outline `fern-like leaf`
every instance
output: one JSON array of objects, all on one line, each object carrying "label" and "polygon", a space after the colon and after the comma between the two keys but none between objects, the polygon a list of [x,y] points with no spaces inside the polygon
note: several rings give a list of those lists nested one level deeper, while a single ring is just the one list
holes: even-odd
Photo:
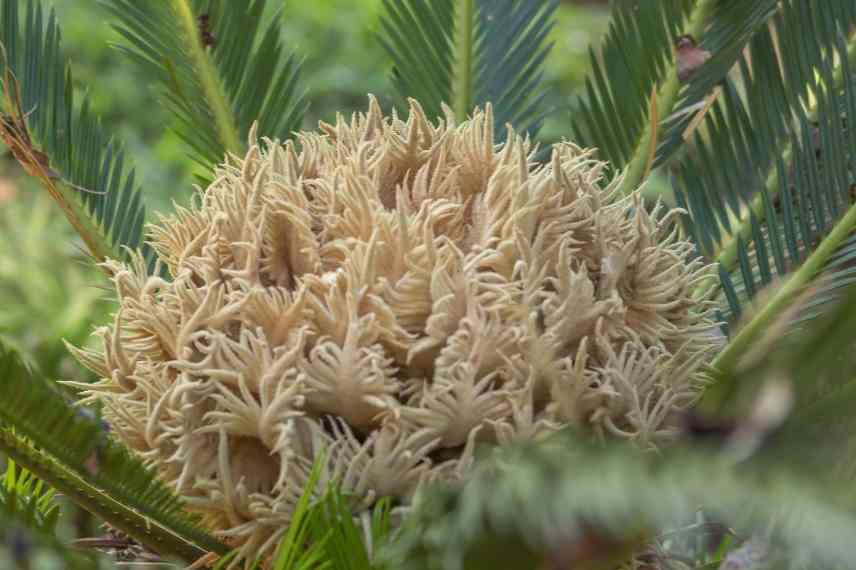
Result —
[{"label": "fern-like leaf", "polygon": [[25,569],[34,560],[39,560],[41,565],[51,559],[60,567],[72,570],[90,570],[95,564],[86,557],[69,549],[57,535],[56,527],[60,511],[59,506],[55,500],[56,491],[11,460],[5,459],[5,474],[0,481],[0,566],[11,565]]},{"label": "fern-like leaf", "polygon": [[96,262],[108,258],[125,258],[128,250],[142,249],[149,261],[153,258],[152,250],[142,243],[142,231],[145,215],[133,168],[128,170],[125,153],[120,144],[108,136],[92,112],[87,97],[79,105],[75,100],[71,70],[61,50],[60,32],[53,10],[48,15],[37,0],[0,0],[2,15],[0,33],[3,55],[0,65],[3,81],[2,95],[3,113],[0,134],[15,157],[29,174],[37,178],[57,202],[70,222],[81,236]]},{"label": "fern-like leaf", "polygon": [[464,119],[476,106],[493,105],[495,124],[501,128],[508,122],[520,131],[537,132],[543,115],[541,104],[544,95],[540,90],[543,62],[552,47],[545,40],[553,25],[553,16],[559,3],[555,0],[465,0],[458,2],[448,0],[385,0],[379,38],[394,64],[393,80],[400,96],[417,98],[428,115],[434,118],[442,117],[444,103],[452,108],[458,121]]},{"label": "fern-like leaf", "polygon": [[54,533],[59,513],[59,506],[54,502],[55,491],[24,469],[20,469],[13,461],[9,460],[6,465],[6,473],[0,486],[0,506],[4,512],[16,515],[28,528],[36,529],[41,532]]},{"label": "fern-like leaf", "polygon": [[210,551],[225,553],[226,548],[202,530],[197,520],[188,516],[174,494],[155,479],[154,475],[124,448],[109,438],[102,424],[70,405],[50,381],[31,375],[21,363],[16,354],[0,346],[0,390],[3,394],[0,404],[0,449],[20,464],[82,506],[155,551],[192,561]]},{"label": "fern-like leaf", "polygon": [[[754,0],[743,2],[717,2],[713,0],[665,0],[658,2],[639,0],[624,0],[616,3],[609,31],[600,49],[591,51],[590,59],[592,70],[572,117],[572,130],[578,143],[599,149],[615,169],[625,171],[623,190],[627,192],[636,189],[653,167],[662,166],[684,146],[683,133],[696,115],[692,112],[709,95],[711,88],[722,80],[749,38],[766,24],[776,8],[777,0]],[[710,59],[684,79],[679,77],[675,46],[678,38],[685,35],[697,40],[699,49],[712,54]]]},{"label": "fern-like leaf", "polygon": [[722,93],[705,118],[705,125],[694,137],[694,152],[682,161],[676,185],[676,198],[689,212],[687,231],[696,241],[700,253],[720,263],[720,280],[711,280],[705,288],[722,286],[723,315],[733,323],[756,294],[779,278],[785,282],[741,333],[744,338],[720,357],[718,364],[730,367],[739,349],[746,348],[751,336],[763,330],[817,275],[824,275],[803,317],[816,317],[852,278],[852,243],[847,240],[856,220],[851,188],[855,180],[851,155],[856,147],[856,83],[853,78],[854,42],[848,43],[849,30],[856,22],[856,5],[846,0],[833,0],[826,4],[822,17],[812,17],[810,2],[791,0],[784,3],[772,29],[757,34],[740,65],[741,90],[732,81],[723,84]]},{"label": "fern-like leaf", "polygon": [[192,151],[193,158],[209,173],[229,153],[242,154],[252,125],[258,120],[258,135],[285,140],[299,127],[307,104],[299,83],[299,63],[295,55],[287,53],[280,36],[281,11],[268,19],[268,0],[171,0],[140,2],[133,0],[98,0],[115,18],[115,27],[125,41],[117,47],[139,65],[146,76],[154,78],[163,89],[164,95],[177,123],[176,130]]}]

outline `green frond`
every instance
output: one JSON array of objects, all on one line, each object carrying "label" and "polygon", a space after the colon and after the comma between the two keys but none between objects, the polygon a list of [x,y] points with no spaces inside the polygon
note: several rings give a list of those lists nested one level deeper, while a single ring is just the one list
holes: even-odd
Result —
[{"label": "green frond", "polygon": [[[376,554],[391,536],[390,503],[386,498],[377,502],[371,512],[357,522],[354,518],[351,508],[351,497],[343,493],[334,481],[327,482],[326,488],[319,489],[320,478],[326,459],[322,453],[315,462],[294,511],[291,521],[282,538],[271,564],[272,570],[379,570]],[[221,557],[215,566],[215,570],[225,569],[237,561],[238,550]],[[253,568],[263,568],[263,561],[258,560]]]},{"label": "green frond", "polygon": [[[852,508],[856,503],[852,482],[856,473],[856,419],[852,413],[856,400],[856,354],[853,350],[853,340],[856,336],[856,288],[850,287],[835,304],[835,309],[791,332],[780,326],[771,326],[752,349],[741,354],[740,366],[720,367],[715,382],[706,392],[700,407],[705,415],[744,423],[742,440],[752,448],[752,461],[772,463],[797,470],[802,475],[833,490],[836,502],[844,508]],[[775,418],[779,412],[787,412],[783,417]],[[739,418],[752,417],[748,422]]]},{"label": "green frond", "polygon": [[384,0],[379,38],[394,64],[393,81],[400,96],[417,98],[430,118],[444,117],[443,104],[450,105],[458,121],[464,119],[476,106],[493,105],[495,125],[501,129],[508,123],[533,135],[539,129],[544,111],[541,105],[544,95],[540,89],[543,63],[551,47],[545,40],[553,26],[553,18],[558,0],[466,0],[459,2],[448,0]]},{"label": "green frond", "polygon": [[849,31],[856,22],[856,5],[846,0],[831,0],[823,11],[823,17],[808,17],[809,4],[801,0],[784,1],[781,12],[775,19],[773,29],[755,35],[740,65],[740,84],[728,81],[722,87],[722,93],[705,118],[704,129],[695,135],[693,153],[684,158],[679,169],[675,191],[677,202],[689,212],[686,227],[702,254],[720,264],[720,279],[707,282],[705,290],[721,285],[724,314],[733,322],[758,292],[780,278],[788,280],[775,297],[785,308],[795,295],[822,273],[823,278],[808,308],[813,316],[848,282],[850,274],[848,238],[856,212],[852,212],[851,186],[854,180],[850,158],[856,145],[856,136],[850,126],[856,118],[856,85],[851,67],[854,55],[853,42],[848,46]]},{"label": "green frond", "polygon": [[285,140],[299,127],[307,105],[299,80],[300,65],[295,55],[288,53],[280,37],[281,10],[270,17],[267,0],[166,0],[154,2],[139,2],[135,0],[98,0],[116,19],[115,27],[125,41],[116,47],[139,66],[144,75],[155,79],[163,90],[167,105],[177,121],[176,131],[192,151],[193,158],[208,172],[229,153],[243,154],[248,134],[254,122],[258,122],[258,135]]},{"label": "green frond", "polygon": [[[661,455],[646,454],[621,446],[590,446],[565,433],[538,445],[505,450],[482,464],[461,488],[441,487],[429,489],[419,497],[412,517],[385,554],[391,568],[434,569],[478,570],[499,567],[511,570],[547,567],[616,568],[628,563],[630,556],[666,531],[672,536],[685,530],[690,533],[698,513],[746,536],[757,530],[765,534],[771,527],[771,540],[789,560],[812,560],[812,567],[846,567],[856,552],[851,536],[856,530],[856,520],[851,512],[831,501],[823,490],[773,465],[737,468],[716,453],[674,449]],[[710,567],[717,567],[722,560],[709,560]]]},{"label": "green frond", "polygon": [[59,513],[59,507],[55,501],[55,491],[31,473],[17,465],[14,461],[7,459],[5,463],[5,474],[0,481],[0,566],[12,565],[23,568],[37,559],[43,563],[50,558],[56,566],[73,570],[91,569],[93,565],[86,557],[71,550],[57,536],[56,529]]},{"label": "green frond", "polygon": [[54,500],[56,492],[24,469],[20,469],[12,460],[7,460],[5,476],[0,484],[0,508],[7,513],[14,515],[29,528],[48,533],[53,533],[58,519],[59,509]]},{"label": "green frond", "polygon": [[[572,130],[576,141],[585,146],[598,148],[616,170],[625,171],[624,192],[632,191],[641,183],[651,168],[663,165],[683,147],[683,133],[695,114],[691,111],[700,105],[713,87],[723,79],[749,38],[766,24],[778,3],[774,0],[756,0],[744,2],[716,2],[708,0],[668,0],[657,2],[626,0],[616,3],[608,33],[599,51],[591,50],[590,61],[592,70],[572,116]],[[679,78],[674,46],[677,38],[687,34],[698,41],[698,48],[710,52],[711,58],[683,81]]]},{"label": "green frond", "polygon": [[14,353],[0,346],[0,390],[3,394],[0,404],[0,449],[21,465],[77,503],[157,552],[176,556],[192,561],[210,551],[225,552],[226,548],[203,531],[196,520],[186,514],[177,498],[138,460],[132,457],[125,448],[110,439],[102,423],[88,417],[83,410],[72,407],[50,381],[29,374]]},{"label": "green frond", "polygon": [[120,144],[108,136],[91,110],[88,98],[79,103],[74,100],[72,72],[62,51],[60,30],[53,11],[46,15],[41,3],[35,0],[0,0],[0,39],[4,52],[0,62],[0,71],[3,76],[2,102],[3,106],[2,137],[15,157],[29,174],[36,177],[57,202],[96,260],[107,258],[125,258],[128,250],[141,249],[149,260],[153,259],[152,251],[141,241],[145,212],[133,169],[128,169],[125,153]]},{"label": "green frond", "polygon": [[[664,117],[661,125],[654,167],[661,166],[682,149],[685,144],[685,131],[703,108],[704,101],[723,80],[738,61],[752,38],[759,34],[763,35],[766,27],[779,8],[777,0],[754,0],[747,2],[718,2],[709,17],[710,26],[701,37],[700,47],[711,53],[711,58],[695,72],[680,93],[671,114]],[[756,73],[765,74],[768,70],[760,67]]]},{"label": "green frond", "polygon": [[493,106],[495,123],[500,126],[510,123],[516,127],[534,134],[539,130],[544,110],[541,104],[546,94],[541,86],[543,63],[553,46],[544,40],[554,27],[554,15],[559,3],[555,0],[539,1],[502,0],[482,1],[478,5],[479,33],[477,40],[477,55],[478,67],[475,82],[475,105],[481,105],[489,101]]},{"label": "green frond", "polygon": [[617,170],[626,166],[639,150],[639,140],[648,122],[651,94],[674,67],[673,47],[675,40],[685,28],[694,2],[685,0],[668,0],[660,2],[622,1],[614,6],[608,31],[599,49],[590,49],[590,63],[592,70],[585,82],[585,95],[580,97],[572,118],[572,128],[575,140],[583,146],[599,148],[603,158],[610,161]]},{"label": "green frond", "polygon": [[[358,522],[354,519],[349,506],[349,497],[343,494],[335,487],[331,487],[316,505],[310,508],[311,543],[319,545],[319,557],[332,568],[344,570],[375,570],[379,567],[374,554],[382,548],[390,536],[389,507],[389,500],[379,500],[368,520]],[[282,566],[276,570],[284,570],[293,568],[289,566]]]},{"label": "green frond", "polygon": [[321,474],[322,463],[319,459],[314,464],[306,485],[296,507],[289,527],[280,543],[275,559],[274,570],[312,570],[326,568],[329,564],[329,560],[325,560],[324,548],[329,537],[326,532],[320,537],[313,533],[317,528],[315,521],[320,511],[312,506],[312,499]]},{"label": "green frond", "polygon": [[415,97],[430,118],[443,117],[442,105],[452,105],[455,65],[454,35],[457,13],[454,0],[384,0],[379,39],[394,62],[393,83],[402,97]]}]

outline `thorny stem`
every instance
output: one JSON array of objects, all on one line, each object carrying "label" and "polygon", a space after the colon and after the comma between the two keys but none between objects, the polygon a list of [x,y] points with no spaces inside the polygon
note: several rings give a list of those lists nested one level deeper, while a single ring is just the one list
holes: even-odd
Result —
[{"label": "thorny stem", "polygon": [[[657,143],[654,140],[655,126],[649,122],[643,131],[625,173],[620,191],[626,196],[636,189],[642,181],[645,173],[651,145]],[[678,76],[677,62],[670,69],[652,104],[656,105],[660,117],[666,117],[671,114],[677,101],[681,86]],[[696,38],[700,37],[706,26],[717,0],[702,0],[697,3],[690,16],[685,33]]]},{"label": "thorny stem", "polygon": [[173,0],[174,5],[181,25],[184,29],[189,50],[189,54],[199,75],[202,88],[205,96],[211,108],[217,130],[224,148],[227,153],[241,154],[242,148],[238,127],[235,123],[233,112],[213,64],[202,43],[193,11],[189,0]]},{"label": "thorny stem", "polygon": [[472,110],[473,102],[473,93],[474,45],[473,30],[475,13],[474,0],[460,0],[458,6],[460,11],[457,20],[456,38],[457,56],[457,72],[454,78],[453,92],[454,102],[453,107],[456,121],[463,121]]}]

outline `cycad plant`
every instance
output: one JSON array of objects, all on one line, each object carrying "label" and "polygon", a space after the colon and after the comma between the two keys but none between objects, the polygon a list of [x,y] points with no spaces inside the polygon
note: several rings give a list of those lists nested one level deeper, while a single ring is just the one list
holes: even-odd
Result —
[{"label": "cycad plant", "polygon": [[[664,567],[704,564],[842,565],[851,557],[850,385],[853,300],[841,296],[851,279],[856,95],[853,77],[856,5],[847,0],[628,0],[616,2],[604,44],[592,49],[590,79],[564,109],[545,108],[541,73],[558,2],[550,0],[385,0],[376,35],[390,57],[392,89],[360,111],[297,134],[307,104],[298,58],[280,40],[280,16],[263,0],[99,0],[122,38],[117,47],[157,89],[196,168],[198,185],[176,209],[150,226],[130,155],[77,95],[54,14],[37,0],[2,0],[3,138],[11,154],[52,196],[114,286],[118,302],[111,325],[96,330],[102,349],[69,348],[100,380],[55,382],[29,370],[12,351],[3,351],[0,451],[107,524],[132,550],[196,565],[287,568],[512,567]],[[546,118],[566,121],[567,141],[539,144],[538,131]],[[712,444],[692,436],[697,431],[719,433]],[[700,529],[730,529],[705,542]],[[51,528],[29,515],[40,537]],[[31,505],[46,504],[24,484]],[[728,537],[755,536],[741,547]]]}]

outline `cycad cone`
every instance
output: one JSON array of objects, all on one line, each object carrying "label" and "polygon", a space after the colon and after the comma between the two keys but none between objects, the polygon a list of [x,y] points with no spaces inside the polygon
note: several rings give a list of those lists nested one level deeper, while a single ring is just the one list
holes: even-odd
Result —
[{"label": "cycad cone", "polygon": [[356,498],[355,513],[385,495],[406,501],[422,481],[459,479],[469,470],[475,445],[535,439],[568,424],[590,427],[596,437],[616,435],[649,446],[673,433],[667,418],[694,401],[702,384],[700,369],[714,345],[707,305],[693,300],[691,290],[706,271],[674,228],[674,212],[645,211],[637,195],[618,196],[618,181],[603,184],[604,164],[570,143],[556,144],[548,164],[535,164],[529,141],[509,130],[505,143],[496,146],[490,106],[458,125],[451,117],[432,126],[414,101],[407,120],[385,117],[373,98],[367,112],[297,137],[297,144],[253,140],[247,157],[228,160],[198,203],[151,228],[150,238],[173,280],[147,276],[140,261],[130,267],[110,261],[120,304],[112,327],[102,328],[103,353],[76,350],[79,359],[104,379],[86,388],[87,399],[101,402],[118,438],[147,460],[212,527],[249,557],[271,553],[287,526],[314,460],[327,450],[322,482],[336,477]]}]

